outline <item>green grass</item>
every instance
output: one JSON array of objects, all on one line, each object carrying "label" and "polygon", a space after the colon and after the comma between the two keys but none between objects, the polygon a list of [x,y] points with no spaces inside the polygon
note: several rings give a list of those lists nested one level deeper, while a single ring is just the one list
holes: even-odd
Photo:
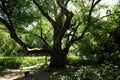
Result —
[{"label": "green grass", "polygon": [[36,64],[45,63],[45,57],[43,56],[41,57],[1,57],[0,60],[0,71],[3,71],[7,69],[16,69],[21,68],[27,66],[35,65]]},{"label": "green grass", "polygon": [[[38,56],[32,57],[34,56],[30,57],[0,57],[0,71],[3,71],[9,69],[18,69],[23,67],[30,66],[38,64],[45,63],[45,56],[41,56],[37,57]],[[67,58],[70,63],[74,63],[79,61],[80,59],[81,61],[81,58],[77,56],[73,55],[70,54],[70,56],[69,54]],[[47,61],[49,61],[50,57],[49,56]]]},{"label": "green grass", "polygon": [[81,60],[83,59],[79,56],[77,56],[73,54],[68,54],[67,59],[69,62],[70,63],[76,63],[80,61]]}]

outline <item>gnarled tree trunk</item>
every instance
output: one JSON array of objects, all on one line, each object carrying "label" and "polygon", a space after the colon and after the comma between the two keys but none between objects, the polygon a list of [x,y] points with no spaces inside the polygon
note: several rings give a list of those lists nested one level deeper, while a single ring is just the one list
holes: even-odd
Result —
[{"label": "gnarled tree trunk", "polygon": [[51,58],[49,66],[51,68],[64,68],[67,62],[67,55],[69,51],[70,47],[70,45],[67,45],[69,46],[65,46],[67,47],[63,49],[62,48],[58,46],[53,48],[51,52],[51,56],[50,54]]},{"label": "gnarled tree trunk", "polygon": [[64,68],[67,61],[66,53],[65,55],[61,53],[53,53],[55,52],[51,53],[54,55],[51,55],[51,58],[49,66],[51,68]]}]

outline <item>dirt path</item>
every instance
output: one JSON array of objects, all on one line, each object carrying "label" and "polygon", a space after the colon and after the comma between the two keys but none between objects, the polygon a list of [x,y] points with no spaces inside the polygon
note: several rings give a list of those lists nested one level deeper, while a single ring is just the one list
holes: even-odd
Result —
[{"label": "dirt path", "polygon": [[24,72],[29,71],[30,71],[30,74],[34,74],[36,72],[40,69],[41,65],[37,64],[38,65],[27,67],[25,67],[21,69],[9,70],[2,72],[0,72],[0,80],[14,80],[18,78],[24,77],[24,75],[25,77]]},{"label": "dirt path", "polygon": [[[46,69],[45,66],[41,65],[34,65],[36,66],[26,67],[22,69],[12,70],[10,70],[5,72],[1,72],[0,75],[0,80],[54,80],[60,75],[64,75],[69,74],[72,70],[73,72],[75,68],[71,66],[67,66],[66,68],[62,69],[56,69],[48,71],[44,70]],[[25,71],[29,71],[30,73],[26,78],[24,74]]]}]

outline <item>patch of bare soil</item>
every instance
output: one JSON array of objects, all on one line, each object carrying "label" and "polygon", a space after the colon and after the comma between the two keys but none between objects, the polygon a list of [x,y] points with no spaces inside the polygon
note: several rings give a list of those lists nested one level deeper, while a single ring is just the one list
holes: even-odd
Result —
[{"label": "patch of bare soil", "polygon": [[[26,67],[22,69],[15,70],[11,70],[3,72],[0,72],[0,80],[56,80],[56,78],[60,75],[66,75],[75,70],[76,68],[72,66],[66,66],[66,68],[60,69],[55,69],[45,70],[47,69],[45,65],[34,65],[36,66]],[[28,70],[29,72],[28,76],[24,76],[26,75],[23,73],[27,72]]]}]

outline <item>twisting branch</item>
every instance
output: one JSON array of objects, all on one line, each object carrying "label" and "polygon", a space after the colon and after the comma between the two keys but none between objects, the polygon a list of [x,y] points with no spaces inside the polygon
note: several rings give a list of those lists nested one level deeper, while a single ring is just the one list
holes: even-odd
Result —
[{"label": "twisting branch", "polygon": [[10,15],[5,5],[5,1],[3,0],[1,0],[1,4],[2,4],[1,8],[6,15],[8,19],[10,25],[12,26],[13,24],[11,20]]},{"label": "twisting branch", "polygon": [[65,11],[67,12],[69,11],[65,8],[64,4],[64,0],[57,0],[57,3],[60,8]]},{"label": "twisting branch", "polygon": [[64,33],[69,27],[70,21],[71,21],[74,14],[68,10],[67,10],[65,6],[66,5],[68,5],[66,4],[70,1],[68,0],[66,3],[64,6],[64,0],[57,0],[57,3],[59,7],[60,7],[63,12],[62,15],[65,14],[66,15],[66,19],[64,23],[64,27],[63,25],[64,29]]},{"label": "twisting branch", "polygon": [[[61,11],[63,11],[66,17],[65,21],[64,22],[62,26],[61,24],[61,30],[60,28],[61,32],[60,30],[56,36],[55,42],[55,46],[59,46],[57,45],[60,44],[62,39],[63,38],[65,33],[67,30],[68,28],[69,30],[70,24],[70,23],[74,14],[66,9],[64,5],[64,1],[63,3],[64,0],[56,0],[58,5],[61,9]],[[63,14],[62,15],[63,17]],[[57,31],[56,30],[56,32],[57,32]]]},{"label": "twisting branch", "polygon": [[70,0],[66,0],[68,1],[64,4],[64,0],[56,0],[57,4],[61,9],[62,11],[61,15],[65,14],[67,18],[69,15],[69,17],[73,15],[73,13],[66,9],[68,8],[64,7],[67,5]]},{"label": "twisting branch", "polygon": [[8,21],[6,21],[2,18],[0,16],[0,22],[4,24],[5,26],[9,26],[9,23],[6,22]]},{"label": "twisting branch", "polygon": [[[59,19],[63,17],[65,13],[66,15],[67,13],[65,12],[69,12],[68,11],[66,8],[67,5],[70,0],[68,0],[65,2],[62,0],[57,0],[57,3],[60,8],[61,8],[61,12],[60,13],[57,17],[57,19]],[[61,23],[61,25],[62,25],[62,24]]]},{"label": "twisting branch", "polygon": [[5,5],[4,0],[1,0],[1,8],[3,12],[4,12],[7,17],[9,22],[8,22],[2,18],[0,18],[0,20],[6,27],[9,31],[10,33],[11,38],[15,40],[17,43],[21,45],[21,48],[22,46],[24,50],[27,54],[27,47],[23,41],[21,40],[20,40],[15,31],[12,23],[11,16],[10,16],[6,6]]},{"label": "twisting branch", "polygon": [[70,0],[67,0],[65,4],[65,8],[66,7],[68,3]]}]

